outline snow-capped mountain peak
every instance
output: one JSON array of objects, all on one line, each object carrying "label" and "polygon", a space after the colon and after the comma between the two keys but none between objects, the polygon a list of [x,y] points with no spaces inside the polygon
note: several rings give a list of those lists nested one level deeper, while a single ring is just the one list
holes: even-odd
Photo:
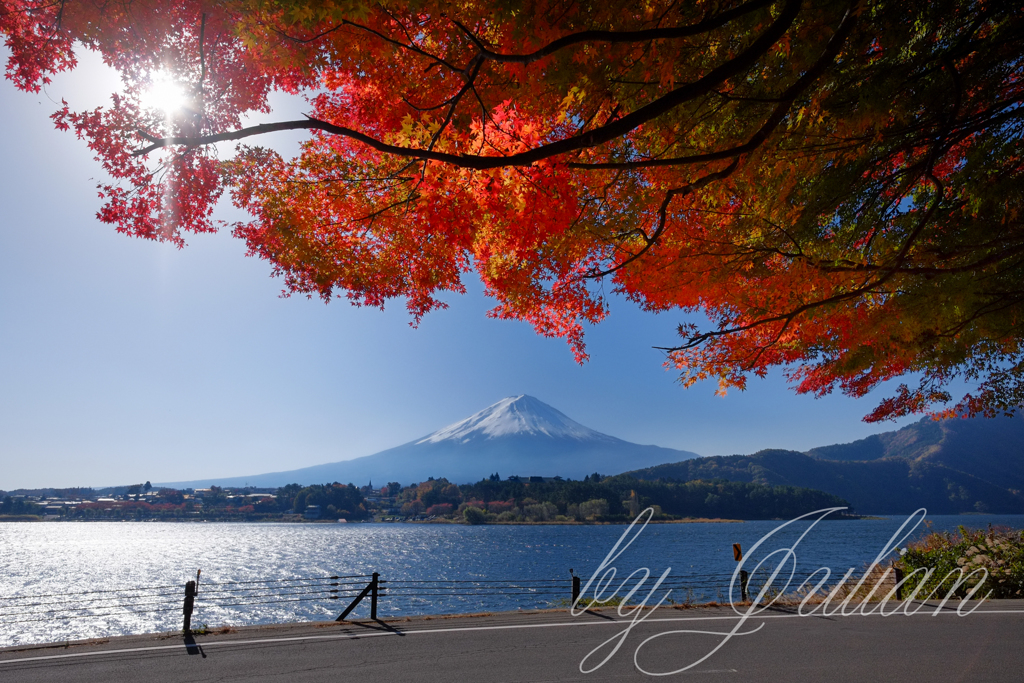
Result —
[{"label": "snow-capped mountain peak", "polygon": [[508,436],[543,436],[581,440],[610,440],[608,436],[577,423],[559,411],[537,399],[527,395],[506,398],[463,420],[443,428],[416,442],[420,444],[437,443],[445,441],[464,442],[476,439],[489,439]]},{"label": "snow-capped mountain peak", "polygon": [[359,458],[282,472],[244,477],[174,483],[175,488],[208,486],[212,483],[229,486],[282,486],[290,482],[305,484],[330,481],[343,482],[392,482],[420,482],[436,477],[443,477],[454,483],[473,483],[499,472],[503,475],[582,478],[594,472],[619,472],[629,469],[640,469],[697,457],[695,453],[628,442],[587,428],[550,406],[530,396],[523,395],[504,399],[473,415],[418,440]]}]

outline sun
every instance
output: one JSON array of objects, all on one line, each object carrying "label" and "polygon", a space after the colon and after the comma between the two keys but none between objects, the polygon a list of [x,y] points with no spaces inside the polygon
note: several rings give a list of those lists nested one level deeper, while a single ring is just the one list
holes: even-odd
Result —
[{"label": "sun", "polygon": [[188,98],[185,88],[166,72],[157,72],[151,79],[149,87],[144,90],[140,97],[140,104],[146,108],[159,110],[169,115],[186,107],[188,103]]}]

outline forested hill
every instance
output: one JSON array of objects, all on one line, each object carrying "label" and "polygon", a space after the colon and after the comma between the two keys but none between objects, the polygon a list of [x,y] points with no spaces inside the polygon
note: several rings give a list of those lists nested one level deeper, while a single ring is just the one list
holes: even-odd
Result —
[{"label": "forested hill", "polygon": [[1013,417],[958,419],[935,421],[927,418],[896,431],[875,435],[852,443],[821,447],[808,451],[808,455],[822,459],[841,461],[872,461],[890,458],[941,466],[969,474],[1006,489],[1024,492],[1024,415],[1019,413]]},{"label": "forested hill", "polygon": [[673,516],[743,519],[790,519],[814,510],[832,507],[850,507],[849,503],[839,497],[807,488],[787,486],[769,486],[746,482],[706,481],[684,483],[644,481],[623,475],[604,477],[596,473],[581,481],[555,480],[528,482],[519,479],[489,480],[459,487],[465,500],[508,501],[525,508],[529,503],[551,503],[562,515],[574,505],[603,502],[607,509],[601,518],[607,521],[630,521],[641,510],[649,506],[657,506],[663,512]]},{"label": "forested hill", "polygon": [[645,480],[690,481],[722,478],[734,481],[815,488],[846,499],[861,513],[908,513],[920,506],[935,514],[955,514],[965,512],[1024,513],[1024,418],[1019,414],[1011,418],[933,421],[927,418],[899,430],[848,443],[817,448],[805,453],[781,450],[766,450],[750,455],[706,457],[632,471],[626,474]]}]

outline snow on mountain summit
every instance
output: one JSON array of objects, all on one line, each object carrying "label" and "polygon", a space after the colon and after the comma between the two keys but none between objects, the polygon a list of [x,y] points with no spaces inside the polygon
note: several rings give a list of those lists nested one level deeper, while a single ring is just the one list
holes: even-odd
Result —
[{"label": "snow on mountain summit", "polygon": [[480,438],[489,439],[508,436],[542,436],[568,438],[579,440],[613,440],[613,438],[579,424],[552,407],[528,395],[506,398],[463,420],[448,426],[416,442],[420,444],[448,441],[463,442]]}]

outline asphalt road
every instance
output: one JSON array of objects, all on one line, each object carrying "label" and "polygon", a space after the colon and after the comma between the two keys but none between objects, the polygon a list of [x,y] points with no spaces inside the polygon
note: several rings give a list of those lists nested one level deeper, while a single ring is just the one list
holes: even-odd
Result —
[{"label": "asphalt road", "polygon": [[[728,608],[664,609],[644,613],[647,619],[633,626],[610,610],[573,617],[566,612],[514,613],[478,617],[419,618],[403,621],[306,624],[246,628],[196,637],[193,645],[172,634],[137,636],[55,646],[0,650],[0,683],[101,681],[105,683],[241,681],[294,683],[336,681],[511,682],[652,680],[651,676],[693,666],[668,678],[681,680],[740,681],[933,682],[952,681],[1014,682],[1024,681],[1024,600],[988,602],[972,614],[958,617],[954,605],[933,617],[929,607],[912,616],[800,616],[790,611],[770,610],[743,622]],[[736,627],[747,635],[723,637]]]}]

